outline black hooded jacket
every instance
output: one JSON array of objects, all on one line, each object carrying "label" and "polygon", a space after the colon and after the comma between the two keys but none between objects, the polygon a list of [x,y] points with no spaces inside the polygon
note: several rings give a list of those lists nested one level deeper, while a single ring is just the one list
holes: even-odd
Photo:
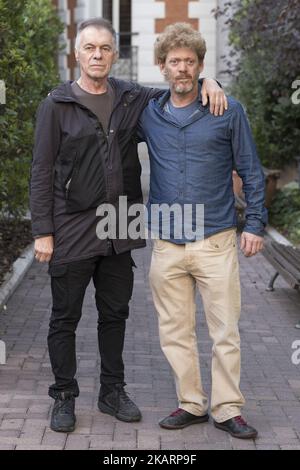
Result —
[{"label": "black hooded jacket", "polygon": [[[52,91],[41,104],[38,110],[34,150],[31,170],[30,195],[33,237],[54,234],[54,253],[50,264],[58,264],[87,258],[97,255],[107,255],[112,241],[116,254],[145,246],[145,242],[142,238],[136,239],[121,239],[117,237],[110,242],[98,238],[95,230],[100,219],[96,214],[98,206],[107,202],[118,208],[119,196],[127,196],[128,206],[137,203],[142,203],[142,195],[140,179],[141,169],[138,157],[135,133],[139,116],[151,98],[159,96],[163,91],[142,87],[134,83],[108,78],[115,96],[108,134],[106,135],[95,114],[77,101],[72,91],[71,82],[64,83]],[[115,225],[119,225],[118,218]]]}]

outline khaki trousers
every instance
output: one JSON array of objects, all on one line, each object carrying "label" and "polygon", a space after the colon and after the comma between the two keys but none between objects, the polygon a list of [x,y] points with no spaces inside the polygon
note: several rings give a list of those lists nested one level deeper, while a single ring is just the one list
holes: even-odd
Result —
[{"label": "khaki trousers", "polygon": [[195,415],[204,415],[208,408],[208,399],[202,387],[195,324],[196,307],[195,302],[195,290],[197,285],[201,295],[210,336],[213,342],[211,371],[212,377],[211,406],[211,414],[218,423],[241,414],[240,410],[245,401],[239,388],[240,376],[240,340],[238,328],[238,322],[240,314],[240,285],[236,233],[236,229],[230,229],[218,233],[206,239],[182,245],[178,245],[162,240],[155,240],[150,270],[150,281],[155,307],[158,313],[160,341],[162,349],[174,373],[179,407]]}]

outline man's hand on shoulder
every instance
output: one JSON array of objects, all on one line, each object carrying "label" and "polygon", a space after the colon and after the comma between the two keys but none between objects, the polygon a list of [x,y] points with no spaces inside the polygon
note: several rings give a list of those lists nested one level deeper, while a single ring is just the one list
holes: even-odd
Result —
[{"label": "man's hand on shoulder", "polygon": [[53,235],[49,235],[41,237],[35,239],[34,247],[35,253],[35,259],[40,262],[49,262],[51,259],[53,252],[54,242]]},{"label": "man's hand on shoulder", "polygon": [[201,92],[203,105],[205,106],[209,99],[210,107],[210,112],[216,116],[223,115],[224,111],[228,109],[228,102],[225,94],[223,90],[214,79],[206,78],[203,81],[202,88]]},{"label": "man's hand on shoulder", "polygon": [[263,237],[248,232],[244,232],[241,234],[241,238],[240,247],[244,255],[247,257],[253,256],[263,249],[264,240]]}]

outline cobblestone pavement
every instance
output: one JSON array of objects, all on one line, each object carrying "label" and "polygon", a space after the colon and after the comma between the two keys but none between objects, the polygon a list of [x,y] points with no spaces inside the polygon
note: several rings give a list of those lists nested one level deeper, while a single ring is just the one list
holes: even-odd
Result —
[{"label": "cobblestone pavement", "polygon": [[[169,367],[160,349],[157,331],[157,322],[147,278],[152,248],[134,251],[133,256],[138,267],[135,273],[135,285],[128,323],[124,356],[126,368],[127,390],[142,410],[143,418],[140,423],[125,424],[97,410],[97,398],[99,386],[99,361],[93,288],[89,286],[85,300],[83,315],[77,332],[78,376],[81,392],[76,402],[77,424],[75,432],[68,434],[52,432],[49,427],[52,400],[47,395],[48,384],[53,381],[46,344],[46,339],[51,303],[50,288],[46,267],[35,262],[22,283],[8,303],[6,310],[0,313],[0,338],[6,342],[8,357],[7,364],[0,366],[0,449],[179,449],[300,449],[300,366],[292,363],[293,342],[300,339],[300,330],[295,329],[295,325],[300,319],[300,296],[279,278],[276,283],[277,289],[273,292],[264,291],[273,269],[261,255],[249,260],[240,255],[243,309],[240,324],[242,351],[242,374],[241,387],[246,399],[244,417],[260,431],[256,442],[239,440],[214,427],[212,422],[194,425],[179,431],[170,431],[159,428],[158,421],[177,407],[175,389]],[[210,372],[211,346],[199,298],[197,324],[203,383],[208,394],[210,390]]]}]

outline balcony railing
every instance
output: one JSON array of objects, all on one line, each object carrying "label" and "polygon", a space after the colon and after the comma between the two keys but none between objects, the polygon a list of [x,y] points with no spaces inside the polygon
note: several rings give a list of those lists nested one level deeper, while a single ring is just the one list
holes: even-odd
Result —
[{"label": "balcony railing", "polygon": [[119,59],[113,67],[111,74],[117,78],[126,80],[137,81],[138,77],[138,46],[126,45],[131,43],[131,37],[139,33],[120,33]]}]

